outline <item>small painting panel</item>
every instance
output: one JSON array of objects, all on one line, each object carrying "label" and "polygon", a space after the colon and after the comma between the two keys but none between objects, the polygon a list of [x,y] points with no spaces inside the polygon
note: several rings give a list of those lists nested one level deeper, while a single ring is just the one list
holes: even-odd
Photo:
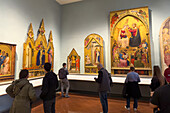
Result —
[{"label": "small painting panel", "polygon": [[69,73],[80,73],[80,57],[74,48],[73,49],[67,58],[67,66]]}]

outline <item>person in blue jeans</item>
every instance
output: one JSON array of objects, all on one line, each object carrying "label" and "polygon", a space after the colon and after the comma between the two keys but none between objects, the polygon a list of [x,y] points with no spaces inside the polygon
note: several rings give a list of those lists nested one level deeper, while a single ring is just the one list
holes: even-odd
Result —
[{"label": "person in blue jeans", "polygon": [[138,98],[142,97],[141,96],[141,94],[138,83],[140,82],[140,78],[138,73],[135,72],[135,68],[134,67],[130,67],[130,71],[127,75],[125,82],[126,87],[126,91],[127,97],[126,96],[127,101],[127,105],[124,107],[128,110],[130,110],[130,98],[132,97],[134,99],[134,103],[133,107],[134,111],[137,111],[138,103]]},{"label": "person in blue jeans", "polygon": [[106,69],[103,68],[102,64],[98,64],[97,69],[98,67],[99,72],[98,70],[98,78],[94,78],[97,83],[99,83],[99,90],[98,88],[100,100],[103,110],[103,113],[108,113],[108,105],[107,96],[107,92],[110,91],[110,85],[112,81],[111,78],[111,76]]}]

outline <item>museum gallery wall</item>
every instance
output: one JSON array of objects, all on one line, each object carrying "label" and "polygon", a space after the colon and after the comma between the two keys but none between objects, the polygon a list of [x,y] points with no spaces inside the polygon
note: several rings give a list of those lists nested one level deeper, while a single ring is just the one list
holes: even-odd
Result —
[{"label": "museum gallery wall", "polygon": [[34,36],[33,31],[32,24],[30,24],[29,29],[27,35],[27,39],[25,43],[24,42],[23,59],[23,69],[28,69],[29,71],[29,77],[37,77],[42,76],[44,75],[44,71],[43,67],[46,62],[50,63],[52,65],[52,69],[53,71],[54,61],[54,50],[53,43],[52,32],[51,30],[49,36],[48,40],[48,44],[47,42],[45,34],[44,22],[43,18],[42,20],[38,31],[37,38],[34,42]]},{"label": "museum gallery wall", "polygon": [[139,8],[124,10],[111,12],[110,15],[110,31],[111,51],[111,70],[112,74],[117,75],[124,75],[128,73],[129,71],[129,67],[133,65],[136,69],[136,73],[137,72],[141,75],[145,75],[147,76],[152,75],[151,58],[150,38],[149,29],[149,11],[148,7],[141,7],[143,8]]},{"label": "museum gallery wall", "polygon": [[[129,71],[129,66],[134,66],[139,74],[145,76],[152,76],[151,49],[150,45],[149,20],[149,11],[148,7],[142,7],[140,8],[130,9],[111,12],[110,15],[110,38],[111,48],[110,46],[111,54],[111,71],[112,75],[126,75]],[[30,77],[38,77],[44,75],[43,65],[47,62],[52,63],[52,71],[54,66],[54,50],[52,32],[51,30],[47,42],[45,34],[44,20],[42,19],[38,31],[36,40],[34,40],[34,36],[33,30],[32,23],[30,24],[25,43],[23,45],[23,69],[28,69]],[[102,37],[97,34],[93,33],[89,35],[84,39],[84,66],[85,70],[84,73],[89,74],[97,74],[98,70],[96,65],[100,63],[104,66],[104,41]],[[5,81],[14,79],[15,69],[15,53],[16,45],[10,44],[0,43],[0,81]],[[160,34],[160,46],[162,62],[162,71],[164,71],[170,63],[169,64],[169,59],[170,54],[169,49],[170,17],[163,22],[161,27]],[[81,63],[80,57],[74,47],[71,52],[67,58],[67,67],[70,73],[80,73],[80,61]]]},{"label": "museum gallery wall", "polygon": [[0,82],[9,81],[14,79],[15,69],[15,58],[16,50],[16,46],[15,44],[11,44],[5,43],[0,42]]},{"label": "museum gallery wall", "polygon": [[169,50],[170,46],[170,17],[166,19],[162,24],[160,31],[160,36],[159,34],[160,38],[160,48],[161,58],[162,72],[164,72],[164,71],[170,64],[170,48]]},{"label": "museum gallery wall", "polygon": [[100,64],[104,65],[104,60],[103,47],[104,49],[103,44],[104,46],[103,42],[103,38],[100,35],[96,34],[90,34],[89,37],[88,35],[84,41],[84,61],[85,59],[84,63],[85,61],[84,67],[85,65],[85,73],[89,73],[94,74],[98,73],[97,65]]},{"label": "museum gallery wall", "polygon": [[74,48],[73,48],[71,52],[67,58],[67,66],[69,73],[73,73],[72,74],[76,73],[80,73],[80,57]]}]

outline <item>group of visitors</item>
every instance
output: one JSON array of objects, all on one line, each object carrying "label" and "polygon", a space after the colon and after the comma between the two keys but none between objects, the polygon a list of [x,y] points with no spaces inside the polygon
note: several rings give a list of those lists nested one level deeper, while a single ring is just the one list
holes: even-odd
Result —
[{"label": "group of visitors", "polygon": [[[19,75],[19,80],[15,80],[9,87],[7,87],[6,91],[14,100],[12,106],[10,110],[10,113],[24,113],[30,113],[31,111],[31,103],[36,100],[37,97],[34,89],[32,84],[27,80],[28,76],[28,70],[21,70],[20,74]],[[150,87],[151,89],[151,105],[153,108],[153,112],[156,113],[170,113],[170,85],[166,85],[168,84],[166,78],[162,75],[159,67],[158,66],[154,66],[153,76]],[[43,101],[44,112],[47,113],[55,113],[55,106],[56,90],[59,86],[58,82],[58,78],[56,74],[55,73],[51,71],[51,64],[49,63],[45,63],[44,68],[45,73],[46,73],[43,79],[42,87],[42,91],[40,95],[40,97]],[[125,80],[125,84],[123,90],[123,96],[127,99],[127,103],[125,107],[128,110],[130,110],[130,98],[134,99],[133,111],[137,111],[138,105],[138,100],[141,96],[140,88],[139,87],[138,83],[141,81],[138,73],[135,72],[135,68],[134,67],[130,67],[130,71],[127,75],[126,79]],[[98,72],[98,78],[94,78],[95,80],[99,85],[98,89],[99,93],[100,101],[103,109],[103,113],[108,113],[108,109],[107,92],[111,90],[111,86],[112,82],[111,74],[105,69],[103,68],[102,64],[98,64],[97,67],[99,71]],[[69,98],[68,91],[69,93],[69,82],[67,78],[68,72],[68,71],[66,67],[66,63],[63,63],[63,67],[59,70],[59,73],[58,73],[61,85],[61,96],[63,97]],[[169,76],[168,72],[170,72],[170,67],[169,65],[169,69],[167,69],[165,73]],[[66,92],[65,97],[64,94],[64,85],[66,88]]]},{"label": "group of visitors", "polygon": [[[6,91],[14,100],[12,106],[10,110],[10,113],[31,113],[31,103],[37,99],[37,97],[34,89],[33,86],[27,79],[29,77],[29,73],[28,70],[24,69],[25,70],[21,70],[19,76],[19,80],[15,80],[11,85],[7,87]],[[59,86],[58,78],[56,74],[52,71],[51,70],[51,64],[49,63],[45,63],[44,67],[45,75],[43,79],[42,87],[40,97],[43,101],[44,113],[55,113],[55,104],[56,94],[56,90]],[[69,89],[69,83],[67,79],[67,75],[69,74],[66,68],[66,63],[63,63],[63,67],[60,69],[58,74],[60,79],[61,85],[61,87],[62,97],[69,97],[68,93]],[[64,85],[66,88],[66,95],[64,96]]]}]

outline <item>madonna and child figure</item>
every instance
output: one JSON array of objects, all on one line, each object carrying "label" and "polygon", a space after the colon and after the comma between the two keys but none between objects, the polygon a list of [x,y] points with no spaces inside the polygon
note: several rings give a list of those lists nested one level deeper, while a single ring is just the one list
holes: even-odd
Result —
[{"label": "madonna and child figure", "polygon": [[[122,28],[119,28],[119,24],[118,24],[115,29],[119,31],[114,31],[117,32],[118,32],[117,39],[114,37],[116,36],[115,34],[112,38],[112,67],[127,67],[132,66],[146,68],[150,65],[149,64],[148,41],[146,33],[145,35],[141,34],[140,30],[143,30],[139,28],[142,27],[142,29],[144,25],[140,22],[135,20],[137,19],[133,17],[125,17],[125,23]],[[134,20],[133,23],[129,19]],[[122,21],[123,23],[123,18]],[[121,21],[119,22],[121,23]],[[132,24],[129,24],[130,23]],[[120,24],[121,25],[123,24]]]}]

